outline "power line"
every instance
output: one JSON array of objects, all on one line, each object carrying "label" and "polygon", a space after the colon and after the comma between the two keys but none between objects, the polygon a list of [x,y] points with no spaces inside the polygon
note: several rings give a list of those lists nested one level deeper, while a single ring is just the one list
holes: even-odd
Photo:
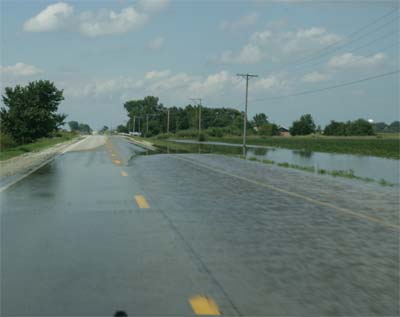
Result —
[{"label": "power line", "polygon": [[[315,55],[325,55],[320,53],[330,49],[330,48],[339,49],[334,47],[340,43],[345,41],[346,39],[341,39],[322,48],[304,56],[292,62],[290,62],[283,68],[289,68],[287,67],[303,64],[313,60]],[[364,25],[348,35],[347,34],[347,40],[364,31],[372,25],[376,24],[381,20],[389,16],[398,11],[398,7],[397,9],[391,11]],[[399,17],[396,16],[395,18],[384,24],[380,26],[376,29],[368,33],[374,32],[391,23]],[[345,43],[338,47],[340,48],[352,43]],[[357,38],[359,39],[365,36],[365,34]]]},{"label": "power line", "polygon": [[272,97],[261,98],[250,100],[251,102],[255,102],[269,100],[281,99],[283,98],[297,96],[315,93],[332,89],[336,89],[336,88],[348,86],[363,82],[380,78],[385,77],[396,74],[400,72],[400,70],[396,70],[391,72],[385,73],[356,80],[335,85],[321,88],[317,89],[304,91],[296,93],[291,94]]},{"label": "power line", "polygon": [[[353,53],[363,48],[365,48],[371,46],[377,42],[387,38],[394,34],[395,34],[399,33],[395,30],[392,31],[387,33],[382,36],[364,44],[350,50],[346,51],[346,53]],[[314,63],[307,65],[303,65],[304,67],[299,66],[297,69],[292,69],[291,72],[305,71],[306,70],[310,68],[308,67],[313,67],[321,64],[325,62],[327,60],[324,59],[317,61]],[[397,44],[399,42],[393,42],[393,43],[387,46],[380,48],[375,52],[377,53],[383,51]]]}]

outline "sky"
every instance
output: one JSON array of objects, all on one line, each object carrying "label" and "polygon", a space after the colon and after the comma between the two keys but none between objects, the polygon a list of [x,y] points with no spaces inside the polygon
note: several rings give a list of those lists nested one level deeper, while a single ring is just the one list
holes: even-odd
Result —
[{"label": "sky", "polygon": [[60,111],[68,114],[67,120],[84,122],[97,129],[104,125],[112,127],[128,121],[123,102],[151,95],[157,96],[164,106],[185,106],[190,103],[190,98],[202,98],[203,105],[209,107],[228,107],[244,110],[245,80],[236,74],[247,73],[259,75],[249,80],[249,117],[261,112],[266,113],[271,121],[286,127],[303,114],[310,113],[317,124],[324,126],[331,120],[345,121],[362,118],[389,123],[399,119],[399,73],[340,87],[303,95],[289,96],[304,91],[313,91],[399,70],[399,1],[303,1],[299,0],[195,1],[151,0],[65,1],[41,1],[1,0],[1,54],[0,69],[2,94],[6,87],[41,79],[52,80],[59,89],[63,89],[65,99],[60,106]]}]

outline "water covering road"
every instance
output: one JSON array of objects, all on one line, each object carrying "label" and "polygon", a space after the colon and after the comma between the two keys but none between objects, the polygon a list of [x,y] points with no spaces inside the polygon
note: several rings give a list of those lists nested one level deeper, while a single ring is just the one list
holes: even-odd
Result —
[{"label": "water covering road", "polygon": [[28,177],[1,193],[1,316],[110,316],[117,309],[126,310],[130,316],[191,316],[197,313],[189,299],[194,295],[204,294],[217,304],[219,312],[228,316],[276,316],[399,315],[399,226],[397,190],[345,180],[333,180],[302,172],[224,156],[187,154],[142,155],[147,152],[122,138],[111,137],[104,146],[92,150],[66,153]]}]

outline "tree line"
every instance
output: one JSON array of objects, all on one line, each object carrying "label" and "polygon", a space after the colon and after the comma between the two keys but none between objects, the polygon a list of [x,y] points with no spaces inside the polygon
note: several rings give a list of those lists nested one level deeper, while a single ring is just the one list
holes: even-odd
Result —
[{"label": "tree line", "polygon": [[69,121],[68,123],[69,127],[72,132],[78,132],[82,134],[91,134],[92,132],[92,131],[91,127],[87,124],[83,123],[79,123],[78,121]]},{"label": "tree line", "polygon": [[[225,134],[234,135],[241,135],[243,127],[243,112],[236,109],[224,107],[214,108],[202,107],[190,104],[182,108],[174,106],[168,108],[159,102],[159,98],[152,96],[148,96],[139,100],[131,100],[124,103],[124,107],[128,115],[128,122],[124,125],[120,125],[116,128],[118,132],[126,132],[131,131],[140,132],[144,135],[151,136],[167,132],[176,133],[180,131],[184,131],[197,130],[199,123],[199,115],[201,115],[201,129],[205,131],[212,136],[221,136]],[[278,125],[269,122],[268,117],[262,113],[254,116],[253,119],[248,121],[248,130],[264,135],[278,135]]]},{"label": "tree line", "polygon": [[[199,106],[189,104],[183,108],[174,106],[168,108],[159,102],[158,98],[154,96],[149,96],[138,100],[131,100],[124,103],[124,107],[127,112],[129,120],[125,125],[119,125],[116,131],[125,133],[131,131],[140,132],[145,136],[152,136],[168,132],[180,134],[182,136],[194,136],[198,129],[199,119]],[[379,123],[373,124],[364,119],[358,119],[353,121],[341,122],[333,120],[323,129],[315,124],[314,120],[310,114],[304,114],[299,119],[294,121],[288,130],[292,136],[301,135],[307,135],[316,133],[331,136],[364,136],[373,135],[379,132],[399,132],[399,122],[397,121],[389,125]],[[201,129],[207,134],[211,136],[221,137],[224,135],[235,135],[240,136],[243,132],[243,112],[232,108],[210,108],[201,106]],[[275,123],[271,123],[265,113],[259,113],[247,122],[247,133],[265,136],[270,136],[279,135],[281,131],[288,131]],[[168,122],[168,112],[169,114],[169,125]]]}]

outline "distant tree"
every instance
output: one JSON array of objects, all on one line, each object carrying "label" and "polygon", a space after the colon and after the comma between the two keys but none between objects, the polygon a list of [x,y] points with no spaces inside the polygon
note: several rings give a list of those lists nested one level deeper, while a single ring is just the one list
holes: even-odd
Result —
[{"label": "distant tree", "polygon": [[293,123],[289,130],[291,135],[295,136],[296,135],[307,135],[313,133],[315,133],[316,129],[316,127],[312,117],[310,114],[306,114],[301,116],[299,120],[293,122]]},{"label": "distant tree", "polygon": [[371,123],[364,119],[358,119],[356,120],[348,123],[347,134],[348,135],[359,136],[374,135],[374,132],[373,127]]},{"label": "distant tree", "polygon": [[69,121],[68,124],[70,128],[71,131],[78,131],[79,129],[79,123],[76,121]]},{"label": "distant tree", "polygon": [[52,82],[44,80],[32,82],[25,86],[18,85],[13,88],[9,87],[5,87],[5,94],[1,97],[6,108],[2,107],[0,111],[1,131],[9,134],[18,144],[27,143],[39,138],[48,136],[54,131],[64,124],[66,114],[57,114],[58,106],[64,98],[62,90],[58,90]]},{"label": "distant tree", "polygon": [[338,122],[333,120],[325,127],[324,131],[324,135],[337,136],[346,136],[347,134],[347,130],[346,123],[342,122]]},{"label": "distant tree", "polygon": [[91,134],[92,130],[88,124],[80,123],[79,126],[79,131],[84,134]]},{"label": "distant tree", "polygon": [[374,132],[379,133],[385,132],[389,132],[389,126],[384,122],[377,122],[372,124],[373,126]]},{"label": "distant tree", "polygon": [[256,127],[260,127],[264,125],[268,124],[268,117],[263,113],[258,113],[260,114],[256,114],[253,118],[253,125]]},{"label": "distant tree", "polygon": [[392,122],[389,126],[390,133],[391,132],[400,132],[400,121],[396,121]]},{"label": "distant tree", "polygon": [[279,135],[278,125],[274,124],[267,123],[260,126],[258,126],[258,134],[265,136],[270,136]]},{"label": "distant tree", "polygon": [[104,133],[108,131],[109,131],[109,127],[108,126],[104,126],[100,129],[99,133]]},{"label": "distant tree", "polygon": [[128,128],[124,125],[120,124],[122,125],[118,125],[117,128],[117,132],[120,133],[128,133]]}]

